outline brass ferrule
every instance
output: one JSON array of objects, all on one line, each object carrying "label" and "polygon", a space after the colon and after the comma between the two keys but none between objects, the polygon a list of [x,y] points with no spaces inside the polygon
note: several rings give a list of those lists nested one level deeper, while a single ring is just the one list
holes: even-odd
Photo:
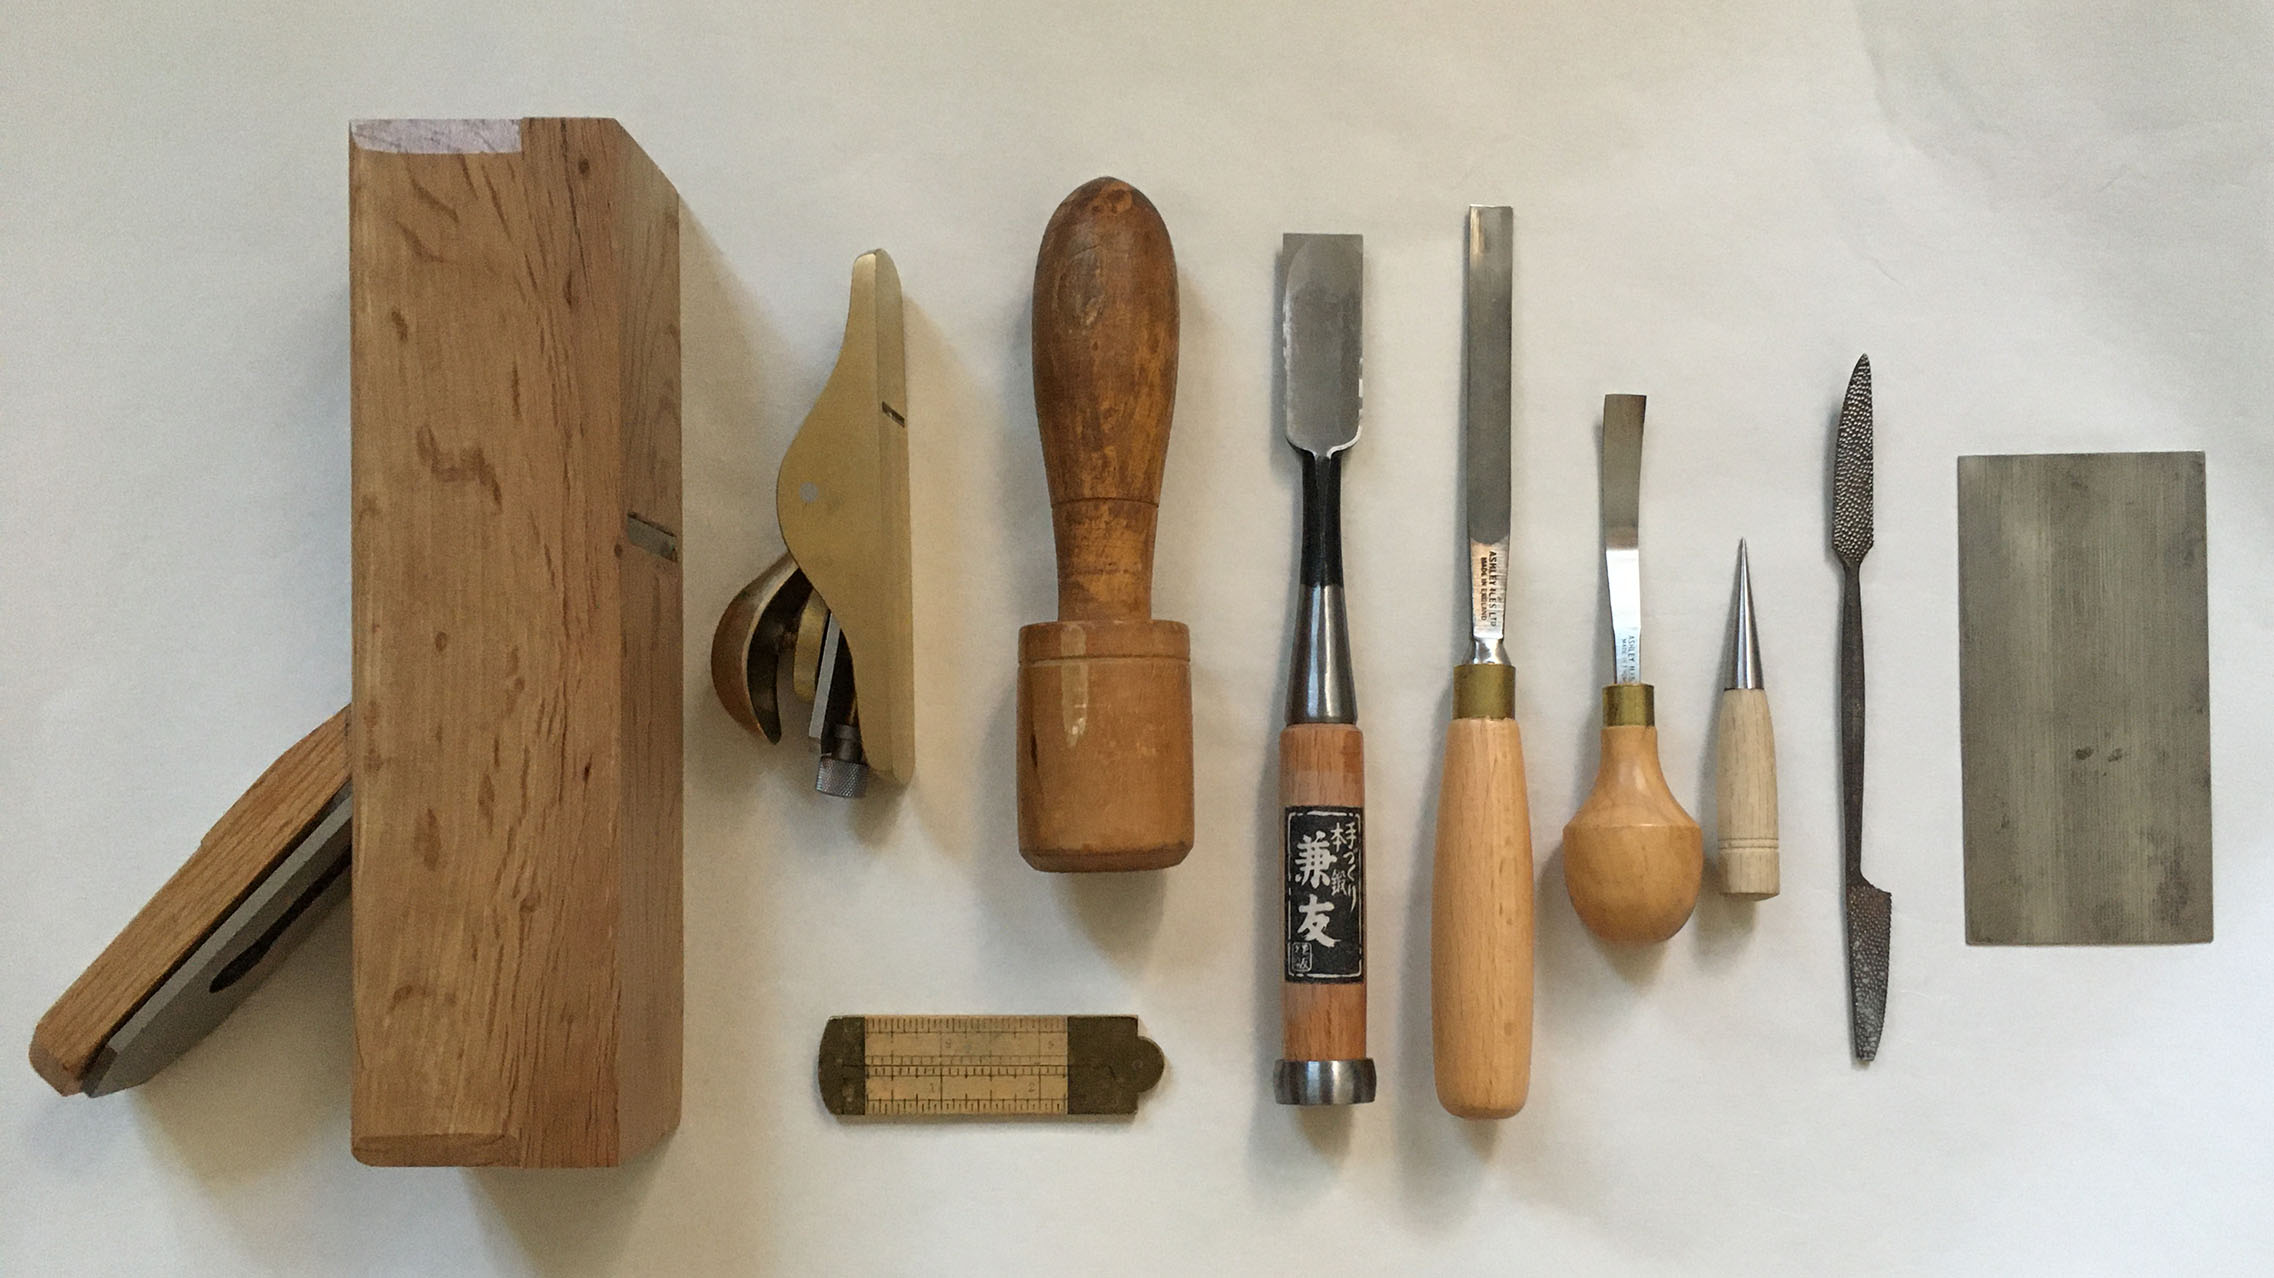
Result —
[{"label": "brass ferrule", "polygon": [[1617,683],[1604,687],[1602,695],[1603,725],[1607,727],[1634,726],[1655,726],[1653,686],[1645,683]]},{"label": "brass ferrule", "polygon": [[1496,663],[1473,663],[1457,666],[1454,672],[1453,691],[1453,716],[1462,719],[1512,719],[1514,715],[1515,670],[1512,666]]}]

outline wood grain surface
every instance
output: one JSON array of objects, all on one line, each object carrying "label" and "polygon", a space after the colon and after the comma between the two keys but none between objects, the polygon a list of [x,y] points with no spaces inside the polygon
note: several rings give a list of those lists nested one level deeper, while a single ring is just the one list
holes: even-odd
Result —
[{"label": "wood grain surface", "polygon": [[350,149],[355,758],[354,973],[357,1036],[352,1119],[355,1156],[378,1164],[610,1165],[637,1155],[676,1126],[679,1104],[681,992],[681,565],[633,542],[626,529],[635,517],[670,538],[679,528],[678,204],[671,186],[613,120],[523,120],[518,150],[463,154]]},{"label": "wood grain surface", "polygon": [[1100,177],[1067,196],[1048,222],[1037,259],[1033,296],[1034,389],[1057,551],[1058,620],[1023,627],[1017,711],[1019,831],[1022,856],[1039,870],[1066,871],[1154,869],[1181,863],[1194,840],[1189,641],[1184,625],[1151,619],[1154,537],[1175,392],[1178,348],[1178,277],[1169,235],[1156,209],[1135,187]]},{"label": "wood grain surface", "polygon": [[2212,848],[2204,460],[2200,452],[1960,457],[1958,464],[1961,706],[1967,940],[1977,944],[2163,944],[2212,940]]},{"label": "wood grain surface", "polygon": [[30,1059],[35,1070],[63,1095],[76,1094],[103,1044],[256,886],[324,812],[349,779],[349,711],[343,708],[277,758],[225,812],[191,855],[38,1021],[31,1040]]},{"label": "wood grain surface", "polygon": [[[1352,724],[1292,724],[1279,735],[1281,808],[1322,806],[1364,809],[1363,734]],[[1283,1058],[1296,1061],[1358,1060],[1367,1057],[1366,982],[1362,980],[1338,982],[1283,982]],[[1358,936],[1365,937],[1364,920],[1361,914]],[[1362,885],[1358,898],[1363,909],[1365,899]]]},{"label": "wood grain surface", "polygon": [[1053,214],[1039,249],[1033,293],[1032,353],[1035,397],[1056,537],[1060,620],[1143,619],[1150,616],[1155,527],[1176,387],[1179,321],[1176,264],[1167,228],[1144,194],[1115,178],[1098,178],[1069,194]]},{"label": "wood grain surface", "polygon": [[1772,718],[1766,692],[1758,688],[1729,688],[1720,693],[1715,740],[1716,851],[1723,894],[1744,899],[1763,899],[1776,896],[1780,889],[1776,766]]},{"label": "wood grain surface", "polygon": [[1566,890],[1583,921],[1599,938],[1624,945],[1661,942],[1678,932],[1694,909],[1702,872],[1702,831],[1669,790],[1660,766],[1655,726],[1608,726],[1601,730],[1601,756],[1593,790],[1564,830]]},{"label": "wood grain surface", "polygon": [[1510,718],[1456,718],[1448,725],[1438,806],[1432,887],[1431,986],[1434,1072],[1438,1098],[1446,1111],[1463,1118],[1506,1118],[1520,1111],[1528,1095],[1533,1028],[1534,874],[1521,730]]}]

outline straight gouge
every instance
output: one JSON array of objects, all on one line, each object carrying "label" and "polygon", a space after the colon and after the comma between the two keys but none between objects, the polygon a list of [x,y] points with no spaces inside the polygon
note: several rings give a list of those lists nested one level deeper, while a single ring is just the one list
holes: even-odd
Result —
[{"label": "straight gouge", "polygon": [[1645,398],[1638,395],[1610,395],[1605,398],[1602,423],[1601,516],[1616,681],[1602,690],[1601,758],[1592,791],[1565,829],[1566,883],[1573,905],[1590,930],[1606,941],[1627,944],[1660,942],[1678,932],[1693,911],[1702,873],[1702,832],[1668,788],[1658,756],[1653,687],[1640,679],[1641,586],[1639,552],[1639,493]]},{"label": "straight gouge", "polygon": [[1746,545],[1740,540],[1731,633],[1732,664],[1719,703],[1716,731],[1716,845],[1724,895],[1745,899],[1763,899],[1777,895],[1780,888],[1774,736],[1769,704],[1765,690]]},{"label": "straight gouge", "polygon": [[1284,915],[1283,1054],[1274,1071],[1274,1095],[1282,1105],[1340,1105],[1372,1101],[1377,1077],[1366,1047],[1363,757],[1344,609],[1339,500],[1342,455],[1360,435],[1362,247],[1357,235],[1288,235],[1284,239],[1280,304],[1284,432],[1301,459],[1303,523],[1299,613],[1292,656],[1287,721],[1279,742]]},{"label": "straight gouge", "polygon": [[1511,516],[1513,209],[1472,206],[1468,213],[1464,281],[1463,458],[1471,614],[1469,660],[1454,671],[1453,716],[1445,740],[1433,867],[1431,978],[1435,1083],[1441,1106],[1456,1116],[1475,1119],[1509,1118],[1523,1106],[1529,1085],[1533,1002],[1533,869],[1522,742],[1514,705],[1515,672],[1506,648],[1507,565]]}]

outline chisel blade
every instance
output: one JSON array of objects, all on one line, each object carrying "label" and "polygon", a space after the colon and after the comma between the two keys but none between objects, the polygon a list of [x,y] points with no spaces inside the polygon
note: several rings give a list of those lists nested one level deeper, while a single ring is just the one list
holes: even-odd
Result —
[{"label": "chisel blade", "polygon": [[1360,430],[1362,302],[1362,237],[1354,234],[1288,234],[1283,237],[1284,279],[1280,314],[1284,384],[1283,403],[1285,435],[1296,448],[1323,458],[1354,444]]},{"label": "chisel blade", "polygon": [[1463,391],[1463,464],[1472,589],[1472,661],[1507,664],[1505,603],[1511,505],[1513,209],[1505,206],[1471,206],[1468,213],[1464,281]]},{"label": "chisel blade", "polygon": [[1639,488],[1646,396],[1630,394],[1606,395],[1603,408],[1600,479],[1602,540],[1611,617],[1615,682],[1632,684],[1641,682],[1639,651],[1641,616],[1639,560]]}]

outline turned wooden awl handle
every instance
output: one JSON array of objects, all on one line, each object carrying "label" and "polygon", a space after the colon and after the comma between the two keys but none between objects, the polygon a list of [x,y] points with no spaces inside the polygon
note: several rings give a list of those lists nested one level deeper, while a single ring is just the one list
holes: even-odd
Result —
[{"label": "turned wooden awl handle", "polygon": [[1716,843],[1724,895],[1749,899],[1776,897],[1780,889],[1775,758],[1772,722],[1766,692],[1757,688],[1733,688],[1722,691],[1718,712],[1716,756]]},{"label": "turned wooden awl handle", "polygon": [[1457,717],[1450,723],[1445,741],[1435,843],[1432,912],[1431,981],[1435,1081],[1440,1105],[1456,1116],[1475,1119],[1507,1118],[1522,1109],[1529,1087],[1533,1012],[1533,865],[1520,726],[1509,717]]},{"label": "turned wooden awl handle", "polygon": [[1040,870],[1158,869],[1181,862],[1193,839],[1189,634],[1181,623],[1151,618],[1154,537],[1175,389],[1178,343],[1177,271],[1167,229],[1151,203],[1128,183],[1101,177],[1070,194],[1051,217],[1038,255],[1033,296],[1033,383],[1057,549],[1058,620],[1022,628],[1018,720],[1019,829],[1022,855]]},{"label": "turned wooden awl handle", "polygon": [[1624,684],[1605,688],[1605,724],[1601,734],[1601,757],[1593,789],[1564,831],[1566,885],[1574,907],[1591,931],[1608,942],[1631,944],[1660,942],[1677,933],[1693,911],[1702,876],[1702,831],[1669,790],[1659,762],[1656,728],[1650,718],[1648,685]]}]

